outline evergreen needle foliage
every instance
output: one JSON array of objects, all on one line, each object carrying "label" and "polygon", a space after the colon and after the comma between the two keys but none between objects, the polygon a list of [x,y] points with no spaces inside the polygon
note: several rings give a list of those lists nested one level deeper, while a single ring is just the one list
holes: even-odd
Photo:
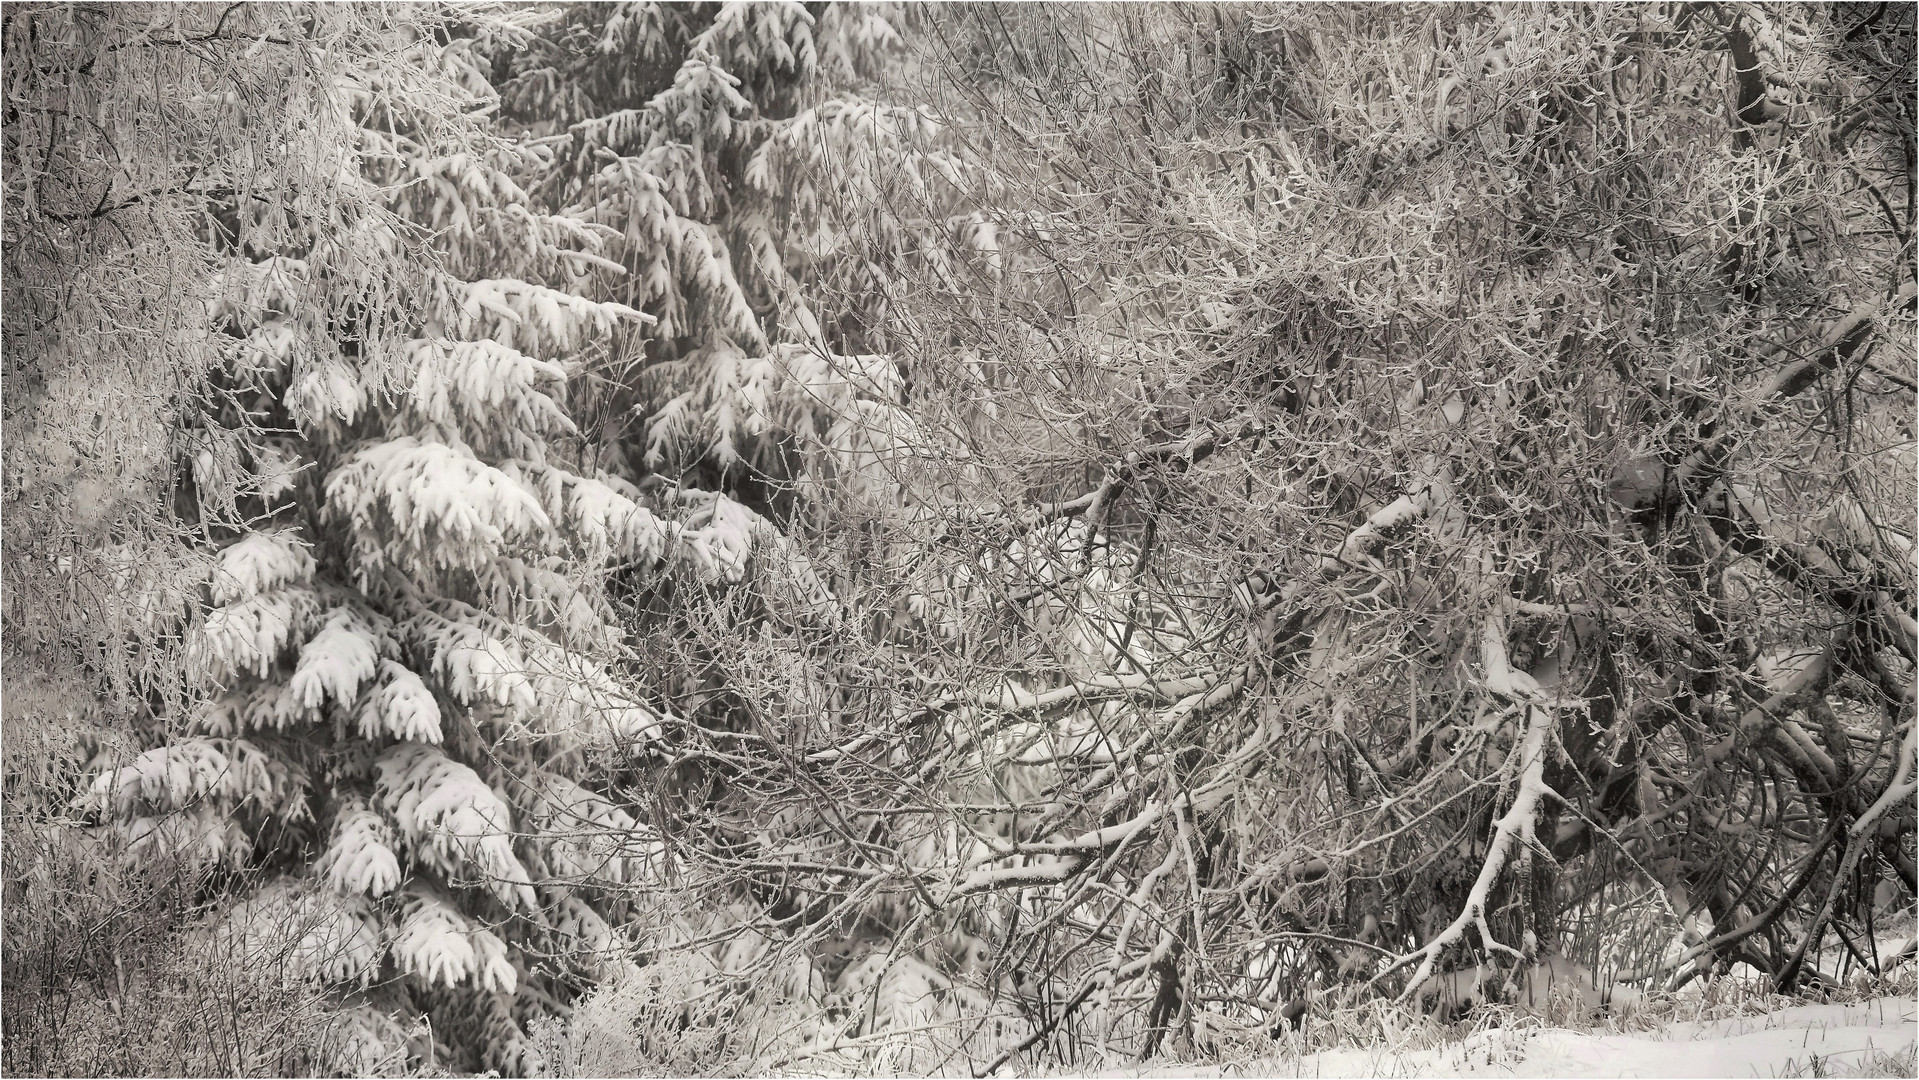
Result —
[{"label": "evergreen needle foliage", "polygon": [[966,6],[756,3],[11,5],[5,10],[5,1067],[22,1072],[988,1072],[1234,1052],[1333,1013],[1390,1030],[1395,1007],[1620,1009],[1745,964],[1785,991],[1886,975],[1915,894],[1913,12],[1886,4]]}]

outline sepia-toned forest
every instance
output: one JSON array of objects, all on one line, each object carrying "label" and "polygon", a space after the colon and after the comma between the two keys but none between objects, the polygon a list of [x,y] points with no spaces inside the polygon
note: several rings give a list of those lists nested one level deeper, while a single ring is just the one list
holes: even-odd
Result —
[{"label": "sepia-toned forest", "polygon": [[13,1075],[986,1075],[1219,1062],[1510,1016],[1551,982],[1557,1021],[1618,1017],[1734,984],[1771,1002],[1914,992],[1919,365],[1915,357],[1915,13],[1909,4],[1608,4],[8,3],[0,13],[4,100],[3,370],[4,1070]]}]

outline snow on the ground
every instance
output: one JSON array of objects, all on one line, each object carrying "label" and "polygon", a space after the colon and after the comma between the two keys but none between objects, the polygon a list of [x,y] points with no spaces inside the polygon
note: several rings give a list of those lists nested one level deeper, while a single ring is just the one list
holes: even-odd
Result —
[{"label": "snow on the ground", "polygon": [[1144,1075],[1350,1077],[1764,1077],[1855,1074],[1860,1065],[1885,1054],[1902,1052],[1919,1040],[1919,1006],[1911,999],[1886,997],[1853,1004],[1807,1005],[1718,1020],[1673,1023],[1653,1031],[1631,1034],[1578,1032],[1559,1028],[1521,1027],[1487,1030],[1435,1049],[1397,1051],[1390,1047],[1333,1050],[1192,1072],[1149,1070]]},{"label": "snow on the ground", "polygon": [[1483,1054],[1494,1049],[1490,1068],[1467,1041],[1445,1055],[1452,1060],[1433,1062],[1438,1075],[1471,1076],[1634,1077],[1767,1077],[1802,1074],[1815,1056],[1827,1064],[1827,1071],[1914,1045],[1919,1009],[1912,1000],[1882,998],[1853,1005],[1808,1005],[1758,1015],[1703,1022],[1682,1022],[1645,1034],[1584,1034],[1561,1029],[1509,1033],[1489,1032],[1479,1037],[1490,1041],[1518,1034],[1524,1041],[1518,1060],[1503,1064],[1495,1047],[1476,1048]]}]

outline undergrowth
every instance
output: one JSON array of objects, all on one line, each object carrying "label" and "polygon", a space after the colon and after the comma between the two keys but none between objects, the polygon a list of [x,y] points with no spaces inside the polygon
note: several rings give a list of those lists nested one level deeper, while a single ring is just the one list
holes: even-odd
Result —
[{"label": "undergrowth", "polygon": [[[1695,984],[1677,993],[1655,992],[1629,1008],[1588,1017],[1563,999],[1536,1011],[1501,1005],[1483,1005],[1458,1023],[1447,1024],[1382,998],[1323,1002],[1298,1030],[1235,1022],[1207,1010],[1195,1014],[1192,1029],[1168,1040],[1165,1052],[1145,1062],[1113,1045],[1103,1055],[1091,1044],[1073,1047],[1070,1064],[1016,1057],[1007,1061],[998,1075],[1083,1075],[1114,1070],[1205,1072],[1224,1076],[1293,1074],[1313,1053],[1355,1049],[1377,1058],[1383,1071],[1402,1055],[1469,1045],[1493,1064],[1520,1064],[1532,1036],[1550,1028],[1605,1034],[1647,1034],[1677,1025],[1759,1016],[1806,1004],[1847,1004],[1919,994],[1914,965],[1904,963],[1879,980],[1861,979],[1828,990],[1790,995],[1774,994],[1763,980],[1726,976]],[[692,999],[676,996],[673,985],[691,986],[688,974],[676,967],[647,977],[632,977],[583,1001],[567,1025],[554,1024],[541,1033],[557,1075],[975,1075],[993,1053],[952,1054],[940,1040],[907,1032],[868,1042],[864,1054],[812,1054],[780,1063],[765,1054],[769,1038],[783,1033],[788,1047],[802,1019],[791,1005],[771,1008],[741,990]],[[1847,1062],[1811,1057],[1780,1062],[1781,1076],[1913,1076],[1913,1050],[1909,1047]],[[1097,1017],[1089,1017],[1084,1030],[1097,1030]]]}]

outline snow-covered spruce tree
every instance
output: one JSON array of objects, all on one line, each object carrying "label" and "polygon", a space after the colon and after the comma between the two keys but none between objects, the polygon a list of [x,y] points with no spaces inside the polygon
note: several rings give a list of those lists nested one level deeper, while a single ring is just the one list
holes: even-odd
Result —
[{"label": "snow-covered spruce tree", "polygon": [[856,395],[890,403],[898,376],[876,353],[887,349],[885,312],[887,272],[897,261],[944,248],[953,228],[943,216],[900,218],[880,210],[890,192],[918,196],[895,204],[924,207],[929,187],[950,192],[951,159],[931,148],[937,127],[915,109],[885,105],[859,95],[899,43],[900,14],[886,5],[730,3],[575,5],[534,44],[500,60],[505,117],[556,158],[538,194],[549,209],[609,227],[617,234],[604,252],[625,270],[596,277],[597,295],[653,313],[659,323],[625,336],[602,419],[617,436],[605,449],[634,480],[653,474],[769,507],[780,502],[776,484],[795,475],[792,437],[814,434],[857,411]]},{"label": "snow-covered spruce tree", "polygon": [[[192,676],[208,697],[191,726],[98,778],[92,798],[141,852],[189,853],[244,880],[248,899],[214,931],[243,948],[279,951],[301,974],[350,995],[367,1063],[393,1059],[408,1018],[428,1017],[435,1061],[523,1073],[541,1069],[522,1025],[562,1007],[579,986],[618,959],[629,884],[663,872],[663,851],[607,789],[659,734],[664,716],[617,676],[624,649],[600,586],[613,571],[648,572],[669,556],[720,566],[733,557],[711,528],[676,531],[641,505],[633,486],[582,461],[582,443],[564,407],[569,382],[603,364],[617,328],[652,319],[615,301],[584,298],[583,270],[606,267],[607,227],[540,208],[520,183],[550,168],[549,152],[493,136],[487,58],[531,40],[513,16],[405,10],[385,23],[380,56],[339,74],[290,149],[326,164],[303,187],[260,158],[229,159],[208,239],[222,264],[211,307],[225,340],[215,394],[191,449],[191,491],[219,551],[207,592],[211,608],[186,645]],[[298,13],[249,8],[249,30],[271,42],[297,39],[309,26]]]},{"label": "snow-covered spruce tree", "polygon": [[[832,1037],[859,1018],[884,966],[865,962],[877,943],[892,938],[888,902],[827,903],[794,877],[796,856],[841,826],[814,793],[797,798],[777,760],[783,751],[837,742],[866,723],[828,700],[901,664],[885,631],[867,633],[872,617],[890,626],[895,597],[863,595],[862,572],[883,555],[862,525],[877,508],[916,504],[890,466],[933,447],[903,407],[909,378],[890,358],[903,332],[889,317],[891,282],[904,264],[931,272],[952,259],[989,257],[992,232],[964,213],[957,195],[963,164],[920,110],[888,103],[879,81],[908,23],[883,6],[773,4],[576,6],[526,47],[495,59],[506,118],[557,164],[536,191],[548,209],[610,227],[618,235],[600,251],[627,271],[596,276],[594,295],[656,314],[658,324],[623,332],[598,400],[580,406],[581,427],[606,435],[599,462],[682,510],[689,533],[711,538],[716,556],[701,572],[622,591],[624,613],[685,725],[668,731],[674,750],[651,776],[650,807],[683,843],[689,918],[639,933],[650,947],[704,941],[707,965],[653,962],[643,977],[667,985],[628,989],[628,1004],[686,996],[670,979],[704,979],[704,999],[747,998],[736,1007],[687,1011],[678,1024],[735,1029],[731,1043],[707,1047],[681,1030],[651,1042],[659,1067],[705,1072],[724,1054],[750,1061],[779,1042]],[[782,1025],[763,1012],[775,997],[804,1005],[805,1022]]]},{"label": "snow-covered spruce tree", "polygon": [[[252,205],[263,220],[292,201],[354,217],[353,196],[336,188],[344,129],[329,108],[346,67],[382,58],[405,14],[367,8],[313,12],[271,5],[231,7],[164,4],[9,6],[0,19],[5,39],[5,448],[4,559],[5,785],[5,1068],[12,1072],[94,1075],[170,1069],[181,1073],[296,1072],[334,1067],[335,1025],[317,988],[285,980],[189,929],[226,901],[207,885],[205,858],[169,858],[145,831],[88,825],[73,809],[92,774],[164,741],[187,724],[197,691],[181,677],[183,641],[215,556],[207,540],[240,526],[229,501],[199,508],[174,496],[207,442],[194,428],[219,350],[209,302],[219,257],[206,242],[218,206]],[[227,453],[230,482],[253,483],[247,463]],[[131,862],[120,858],[130,838],[139,851]]]}]

